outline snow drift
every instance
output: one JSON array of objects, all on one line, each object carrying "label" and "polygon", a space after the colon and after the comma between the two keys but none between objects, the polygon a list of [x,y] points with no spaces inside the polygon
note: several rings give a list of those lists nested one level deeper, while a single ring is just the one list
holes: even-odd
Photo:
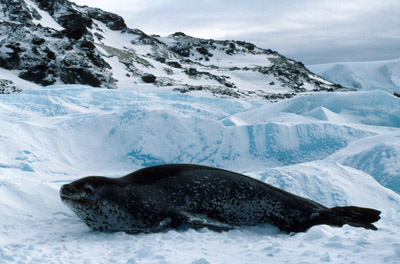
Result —
[{"label": "snow drift", "polygon": [[[263,263],[270,258],[278,262],[360,261],[364,263],[395,262],[399,257],[397,237],[400,230],[399,215],[399,168],[398,160],[400,141],[400,100],[387,93],[379,91],[317,94],[261,106],[242,101],[155,91],[130,91],[97,89],[85,86],[52,86],[45,88],[27,90],[19,94],[4,95],[0,97],[0,142],[0,262],[67,262],[82,261],[126,263],[221,263],[226,262]],[[247,227],[223,233],[217,233],[207,230],[168,231],[163,233],[132,236],[121,233],[110,234],[91,231],[59,201],[58,190],[62,184],[87,175],[121,176],[142,167],[164,163],[194,163],[214,166],[241,172],[289,191],[310,198],[328,206],[356,205],[383,210],[382,219],[376,224],[379,230],[375,232],[347,227],[341,229],[324,226],[313,227],[309,232],[291,237],[281,234],[272,226]],[[221,242],[226,252],[221,253]]]}]

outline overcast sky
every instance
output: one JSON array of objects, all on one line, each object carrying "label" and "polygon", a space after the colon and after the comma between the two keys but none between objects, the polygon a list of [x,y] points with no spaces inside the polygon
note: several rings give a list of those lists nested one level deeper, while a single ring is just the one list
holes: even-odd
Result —
[{"label": "overcast sky", "polygon": [[163,0],[152,1],[146,0],[72,0],[78,4],[96,7],[121,15],[129,27],[141,29],[148,34],[158,34],[164,36],[180,31],[192,36],[204,38],[243,40],[254,43],[260,47],[273,49],[291,58],[301,61],[306,64],[312,64],[332,62],[382,60],[400,58],[400,0],[281,0],[277,1],[259,0]]}]

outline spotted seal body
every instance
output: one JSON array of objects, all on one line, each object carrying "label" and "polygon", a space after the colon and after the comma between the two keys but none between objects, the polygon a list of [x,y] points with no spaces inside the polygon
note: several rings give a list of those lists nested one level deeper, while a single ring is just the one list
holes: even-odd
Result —
[{"label": "spotted seal body", "polygon": [[139,170],[120,178],[111,178],[94,176],[86,177],[62,186],[60,193],[62,201],[80,218],[92,229],[103,231],[123,231],[128,233],[149,232],[156,232],[185,225],[192,227],[206,227],[216,230],[227,230],[245,225],[255,225],[267,223],[277,226],[280,230],[288,232],[304,232],[313,225],[324,224],[339,226],[346,224],[376,230],[375,226],[370,224],[379,220],[379,211],[371,209],[356,207],[340,207],[328,208],[316,202],[287,192],[247,176],[225,170],[197,165],[172,164],[149,167]]}]

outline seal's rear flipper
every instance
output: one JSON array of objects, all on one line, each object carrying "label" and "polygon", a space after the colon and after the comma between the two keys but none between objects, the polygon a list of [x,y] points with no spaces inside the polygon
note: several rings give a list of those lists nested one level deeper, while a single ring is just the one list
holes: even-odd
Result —
[{"label": "seal's rear flipper", "polygon": [[345,224],[356,227],[361,227],[373,230],[378,230],[372,223],[377,222],[380,218],[380,211],[368,208],[364,208],[352,206],[346,207],[336,207],[329,209],[323,213],[321,213],[321,221],[325,221],[321,224],[325,224],[337,226],[342,226]]},{"label": "seal's rear flipper", "polygon": [[180,212],[182,216],[184,216],[186,221],[185,222],[194,228],[200,228],[205,227],[213,230],[218,232],[231,230],[237,228],[236,226],[230,225],[208,217],[208,216],[201,214],[196,214],[187,212],[183,211],[185,212]]}]

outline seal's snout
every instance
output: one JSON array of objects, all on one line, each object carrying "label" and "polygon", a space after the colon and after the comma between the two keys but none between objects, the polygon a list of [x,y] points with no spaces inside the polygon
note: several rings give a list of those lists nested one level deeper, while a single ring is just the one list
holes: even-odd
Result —
[{"label": "seal's snout", "polygon": [[72,188],[71,184],[66,184],[62,186],[61,185],[60,192],[60,197],[63,198],[70,197],[73,193],[73,186]]}]

